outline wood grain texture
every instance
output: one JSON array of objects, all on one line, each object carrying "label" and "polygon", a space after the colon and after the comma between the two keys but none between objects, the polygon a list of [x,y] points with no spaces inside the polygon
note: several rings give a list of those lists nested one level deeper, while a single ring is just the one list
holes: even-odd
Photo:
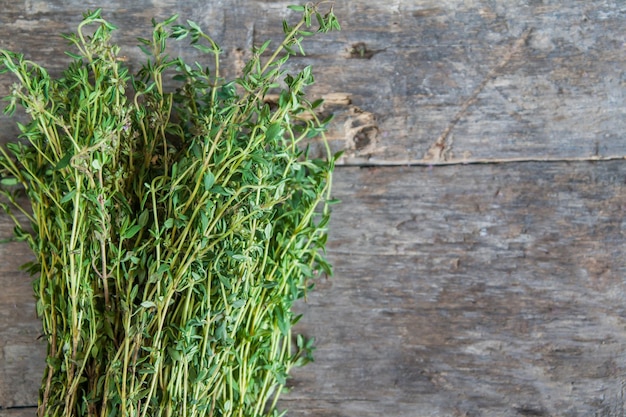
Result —
[{"label": "wood grain texture", "polygon": [[[336,9],[343,22],[343,32],[316,40],[310,45],[310,55],[300,65],[311,64],[315,66],[320,94],[346,92],[354,105],[340,112],[332,134],[337,146],[348,149],[346,163],[402,161],[416,163],[432,163],[489,159],[610,157],[626,155],[621,133],[626,126],[625,117],[624,38],[620,29],[626,20],[623,8],[618,1],[600,2],[570,1],[566,6],[557,1],[488,2],[484,1],[399,1],[390,2],[338,1]],[[249,23],[255,42],[278,37],[271,12],[258,11],[257,19]],[[271,2],[274,11],[287,3]]]},{"label": "wood grain texture", "polygon": [[[383,2],[336,0],[335,9],[344,31],[309,41],[307,57],[295,59],[291,69],[313,64],[317,82],[311,93],[328,98],[325,111],[337,114],[329,135],[335,149],[346,149],[345,164],[421,164],[425,167],[338,168],[334,195],[342,200],[331,224],[329,256],[337,276],[321,282],[306,304],[299,306],[306,313],[299,329],[317,340],[316,362],[295,372],[291,393],[282,400],[292,416],[624,416],[626,371],[626,255],[624,247],[626,195],[626,141],[626,62],[624,30],[626,11],[622,1],[573,1],[398,0]],[[292,17],[284,8],[293,1],[201,0],[65,1],[23,0],[5,3],[0,18],[0,47],[23,52],[58,75],[66,63],[65,42],[55,34],[74,30],[85,10],[103,6],[104,15],[121,28],[117,36],[132,68],[142,60],[135,38],[149,34],[151,18],[163,19],[175,13],[198,22],[224,47],[225,73],[236,75],[253,44],[280,37],[280,19]],[[0,244],[0,417],[34,416],[34,407],[45,355],[34,310],[30,279],[17,268],[31,258],[24,244]],[[15,138],[14,121],[0,116],[0,143]],[[10,236],[12,226],[6,216],[0,216],[0,239]],[[0,76],[0,96],[7,93],[12,79]],[[193,59],[202,58],[181,47],[172,51]],[[516,160],[544,160],[549,162],[496,163]]]},{"label": "wood grain texture", "polygon": [[[33,259],[27,246],[21,243],[2,243],[0,247],[0,410],[4,407],[18,407],[36,404],[37,393],[42,376],[45,351],[45,344],[38,340],[41,331],[41,325],[35,314],[35,302],[30,278],[19,270],[20,266]],[[0,240],[10,238],[12,231],[12,221],[4,214],[0,219]]]},{"label": "wood grain texture", "polygon": [[36,408],[32,407],[24,407],[26,408],[12,409],[4,410],[0,409],[0,417],[36,417]]},{"label": "wood grain texture", "polygon": [[597,164],[522,164],[417,168],[389,168],[340,170],[334,193],[344,202],[335,209],[329,251],[337,273],[333,279],[321,282],[304,307],[302,332],[317,339],[316,363],[297,371],[289,400],[290,416],[623,416],[626,363],[625,248],[626,166],[620,162]]},{"label": "wood grain texture", "polygon": [[[600,163],[504,164],[426,168],[341,168],[336,175],[335,196],[344,202],[335,208],[329,252],[337,276],[321,282],[301,309],[305,314],[299,330],[317,339],[316,362],[295,372],[291,392],[283,402],[293,416],[406,416],[425,415],[476,416],[623,416],[626,373],[626,281],[626,249],[623,244],[626,227],[622,214],[626,205],[626,165],[616,161]],[[15,319],[31,315],[30,294],[26,291],[13,296],[21,307],[10,323],[5,322],[2,336],[27,328],[24,347],[5,342],[5,346],[23,353],[11,369],[21,371],[6,375],[6,365],[0,368],[0,381],[11,381],[3,406],[18,403],[14,396],[34,393],[42,351],[33,338],[39,325],[32,321]],[[13,254],[5,251],[0,256],[0,265],[16,264]]]},{"label": "wood grain texture", "polygon": [[[564,4],[558,0],[501,2],[474,0],[396,0],[391,2],[349,1],[336,1],[335,10],[343,25],[343,32],[317,37],[308,43],[309,56],[293,60],[292,69],[313,64],[318,85],[311,92],[317,96],[339,95],[350,98],[351,104],[332,107],[338,115],[330,134],[336,149],[347,149],[345,163],[390,162],[434,163],[485,160],[550,158],[555,159],[626,157],[623,133],[626,129],[626,57],[623,30],[626,18],[623,2],[617,0],[598,2],[575,0]],[[224,0],[219,2],[165,0],[122,2],[24,0],[5,4],[0,20],[0,47],[21,51],[57,72],[66,64],[65,43],[56,33],[74,31],[83,11],[103,6],[104,16],[119,26],[118,40],[132,68],[143,60],[135,38],[148,36],[151,18],[163,19],[177,12],[182,19],[195,19],[223,46],[226,74],[236,75],[253,45],[268,39],[280,40],[282,19],[294,18],[285,8],[291,1]],[[171,51],[192,59],[205,60],[182,46]],[[0,94],[8,90],[9,80],[0,78]],[[4,131],[8,121],[0,118],[0,127]]]}]

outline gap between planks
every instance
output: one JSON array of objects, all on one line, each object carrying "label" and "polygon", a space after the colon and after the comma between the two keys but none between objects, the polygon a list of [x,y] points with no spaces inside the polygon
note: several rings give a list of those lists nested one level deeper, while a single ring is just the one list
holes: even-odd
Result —
[{"label": "gap between planks", "polygon": [[344,158],[335,166],[340,167],[360,167],[364,168],[371,167],[399,167],[424,166],[428,167],[441,166],[468,165],[482,165],[516,163],[534,163],[538,162],[555,163],[582,162],[599,162],[621,160],[626,160],[626,156],[619,155],[613,156],[568,157],[523,157],[501,158],[479,159],[472,159],[466,160],[462,159],[454,160],[444,160],[434,161],[423,159],[391,160],[375,160],[363,158]]}]

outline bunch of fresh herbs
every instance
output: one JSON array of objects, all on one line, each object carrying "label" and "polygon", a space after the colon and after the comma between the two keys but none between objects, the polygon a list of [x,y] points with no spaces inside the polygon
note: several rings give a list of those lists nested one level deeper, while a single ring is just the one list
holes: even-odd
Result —
[{"label": "bunch of fresh herbs", "polygon": [[[332,272],[323,256],[329,215],[331,177],[337,154],[318,159],[309,157],[304,144],[313,137],[322,137],[328,120],[319,120],[315,110],[322,102],[307,100],[304,89],[314,82],[310,66],[293,75],[283,68],[290,56],[303,52],[301,42],[316,19],[319,33],[340,28],[331,8],[323,15],[317,5],[289,6],[303,16],[294,26],[284,22],[282,43],[269,53],[270,41],[254,49],[241,77],[227,82],[220,74],[220,47],[194,23],[175,24],[176,17],[154,23],[152,38],[139,40],[148,60],[137,73],[131,75],[110,35],[117,28],[102,18],[99,10],[87,13],[75,34],[63,35],[75,48],[71,62],[60,78],[54,78],[42,67],[16,53],[0,49],[0,72],[11,72],[18,80],[8,97],[8,114],[21,105],[31,120],[19,125],[22,138],[0,149],[3,208],[16,221],[15,235],[29,244],[37,258],[27,269],[35,276],[36,305],[48,344],[47,365],[40,394],[39,416],[246,416],[277,415],[275,403],[292,367],[311,360],[312,341],[290,334],[297,317],[292,311],[292,302],[305,296],[317,274]],[[170,39],[185,39],[213,61],[208,67],[170,57],[165,50]],[[278,91],[279,99],[273,107],[265,101],[265,95]],[[20,204],[24,192],[31,206]]]}]

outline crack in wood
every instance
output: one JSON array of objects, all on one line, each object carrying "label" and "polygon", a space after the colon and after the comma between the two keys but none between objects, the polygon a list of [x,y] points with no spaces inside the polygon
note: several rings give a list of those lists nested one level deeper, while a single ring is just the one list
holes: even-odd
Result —
[{"label": "crack in wood", "polygon": [[503,69],[507,66],[510,61],[526,44],[534,28],[528,28],[522,34],[509,49],[508,53],[490,70],[479,85],[475,88],[470,97],[465,100],[458,111],[434,143],[425,154],[423,159],[427,161],[446,161],[449,156],[451,148],[451,144],[448,139],[453,129],[463,117],[467,115],[469,109],[477,100],[478,96],[490,81],[496,78]]},{"label": "crack in wood", "polygon": [[626,155],[615,155],[613,156],[567,157],[530,157],[508,158],[477,159],[429,160],[425,159],[401,160],[380,160],[360,158],[342,158],[341,163],[336,166],[369,168],[370,167],[435,166],[474,165],[504,164],[511,163],[533,163],[537,162],[554,163],[581,162],[601,162],[619,160],[626,160]]}]

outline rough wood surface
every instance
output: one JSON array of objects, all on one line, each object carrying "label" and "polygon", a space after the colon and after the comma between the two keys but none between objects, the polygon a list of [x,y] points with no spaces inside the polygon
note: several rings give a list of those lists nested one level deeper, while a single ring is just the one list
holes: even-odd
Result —
[{"label": "rough wood surface", "polygon": [[343,202],[335,211],[330,252],[337,277],[321,283],[309,299],[302,324],[304,333],[317,337],[317,362],[297,372],[290,401],[291,416],[623,416],[626,367],[626,282],[626,259],[624,211],[626,204],[626,165],[621,162],[601,163],[541,163],[421,168],[381,168],[340,170],[334,191]]},{"label": "rough wood surface", "polygon": [[[282,401],[292,416],[623,416],[625,412],[626,354],[626,251],[624,247],[626,196],[626,72],[626,9],[622,1],[573,1],[397,0],[386,2],[343,0],[334,5],[344,31],[310,41],[308,57],[295,59],[294,69],[312,63],[317,82],[313,93],[327,98],[326,110],[337,113],[329,135],[336,149],[346,149],[345,165],[396,165],[376,168],[339,167],[334,194],[341,200],[332,223],[329,255],[337,276],[321,283],[308,301],[300,330],[318,339],[317,361],[295,373],[292,392]],[[227,74],[237,74],[252,44],[280,37],[280,19],[289,17],[285,7],[294,1],[257,0],[189,1],[176,0],[98,1],[7,1],[0,16],[0,47],[20,51],[58,74],[66,63],[64,41],[55,34],[74,30],[83,11],[103,6],[105,16],[120,27],[118,38],[132,67],[142,58],[134,40],[149,33],[151,18],[164,19],[174,13],[202,24],[223,46]],[[31,258],[24,244],[0,244],[0,417],[34,416],[34,407],[46,347],[41,344],[29,279],[17,267]],[[16,130],[12,121],[0,116],[0,143],[13,139]],[[0,240],[11,235],[10,220],[0,215]],[[0,95],[6,94],[12,79],[0,76]],[[173,51],[190,56],[189,50]]]},{"label": "rough wood surface", "polygon": [[4,410],[0,409],[0,417],[36,417],[36,408],[32,407],[24,407],[26,408]]},{"label": "rough wood surface", "polygon": [[[318,84],[313,93],[332,97],[337,118],[331,133],[335,148],[347,148],[345,163],[434,163],[502,159],[533,159],[620,158],[626,156],[623,134],[626,129],[625,31],[626,13],[622,0],[590,1],[525,0],[501,2],[477,0],[398,0],[386,2],[336,1],[335,9],[344,27],[342,32],[316,38],[308,43],[309,56],[297,59],[294,67],[313,64]],[[175,13],[198,21],[223,46],[227,72],[234,75],[241,66],[253,44],[281,37],[281,19],[291,17],[286,8],[292,1],[262,1],[226,0],[218,2],[165,0],[124,2],[22,0],[5,4],[0,19],[0,47],[19,50],[57,72],[69,60],[63,53],[67,45],[55,34],[73,31],[85,10],[102,6],[105,16],[120,27],[118,38],[131,65],[142,61],[142,54],[136,46],[136,37],[147,37],[151,18],[163,19]],[[0,92],[8,90],[9,80],[0,78]],[[189,56],[190,51],[182,49],[173,51]]]},{"label": "rough wood surface", "polygon": [[[504,164],[426,168],[341,168],[336,176],[335,196],[344,202],[335,209],[329,252],[337,276],[319,284],[306,305],[301,331],[317,338],[316,362],[296,372],[292,392],[283,403],[291,410],[290,416],[413,416],[418,415],[551,416],[623,415],[626,370],[625,225],[622,216],[626,203],[626,165],[616,161],[599,163]],[[6,381],[4,406],[26,404],[15,399],[34,392],[38,364],[43,364],[40,347],[35,341],[38,324],[22,318],[32,314],[28,291],[14,291],[22,306],[5,326],[2,334],[24,333],[22,344],[6,341],[2,380]],[[0,254],[2,265],[15,264],[13,252],[5,251]],[[20,354],[6,363],[7,348]],[[2,286],[7,287],[7,274],[1,274]]]},{"label": "rough wood surface", "polygon": [[[2,243],[0,247],[0,411],[4,407],[18,407],[36,404],[37,393],[43,373],[45,346],[43,342],[38,340],[40,333],[41,325],[35,315],[35,306],[32,287],[29,277],[19,270],[20,265],[32,260],[28,247],[20,243]],[[12,227],[9,219],[5,216],[0,216],[0,240],[11,237]]]}]

